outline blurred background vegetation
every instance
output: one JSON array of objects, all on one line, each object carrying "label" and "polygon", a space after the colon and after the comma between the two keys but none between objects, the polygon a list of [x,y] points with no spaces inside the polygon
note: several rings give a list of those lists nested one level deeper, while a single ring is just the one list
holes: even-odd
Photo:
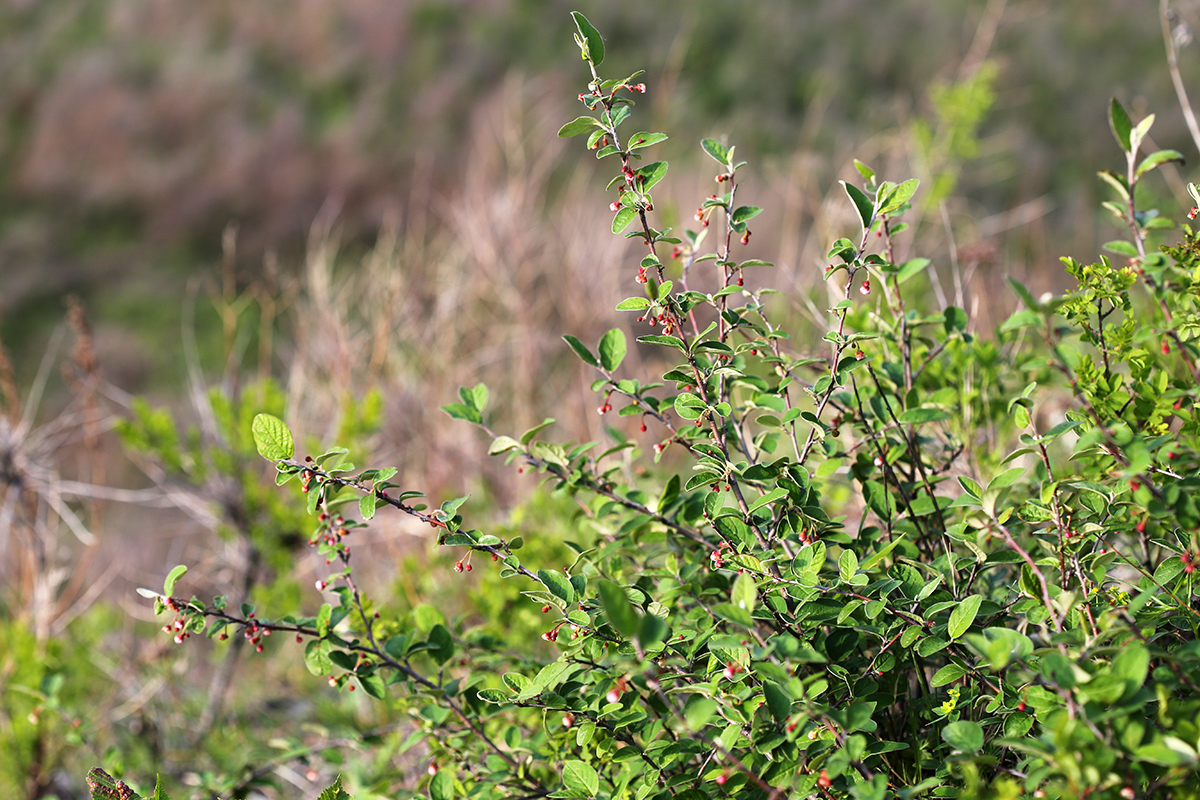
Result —
[{"label": "blurred background vegetation", "polygon": [[[764,208],[748,250],[778,266],[751,279],[783,290],[782,308],[799,326],[821,306],[824,249],[855,223],[835,181],[852,178],[856,156],[890,179],[922,178],[915,229],[899,247],[935,259],[933,291],[968,309],[977,331],[1003,316],[1005,273],[1041,291],[1061,284],[1060,254],[1092,259],[1113,225],[1098,209],[1097,169],[1121,167],[1105,118],[1113,94],[1137,117],[1157,112],[1153,145],[1196,157],[1167,70],[1156,0],[840,0],[833,2],[670,0],[613,3],[596,0],[213,0],[199,4],[140,0],[9,0],[0,5],[0,360],[0,583],[0,792],[13,797],[79,797],[88,766],[167,773],[197,789],[245,792],[267,779],[294,797],[340,770],[363,797],[418,787],[428,746],[407,741],[429,710],[359,705],[300,670],[241,664],[237,647],[168,646],[130,589],[156,585],[174,562],[192,563],[188,591],[241,595],[272,607],[315,606],[306,528],[247,443],[252,413],[275,409],[316,449],[336,438],[356,443],[356,462],[400,466],[400,479],[439,498],[474,491],[473,514],[521,529],[551,557],[566,558],[560,539],[585,536],[570,503],[534,493],[522,477],[480,458],[486,445],[438,411],[460,384],[489,383],[499,430],[522,429],[552,414],[567,438],[605,437],[586,373],[560,343],[564,332],[592,342],[617,320],[612,304],[637,290],[625,242],[608,233],[603,169],[553,136],[576,113],[585,74],[571,43],[569,9],[581,9],[606,36],[612,76],[646,68],[639,127],[673,135],[656,154],[673,165],[659,205],[668,224],[683,226],[714,185],[696,143],[703,135],[728,140],[750,164],[739,196]],[[362,543],[375,589],[401,613],[447,595],[445,575],[468,582],[478,603],[453,591],[453,614],[537,646],[537,618],[484,570],[456,577],[430,551],[426,534],[381,517]],[[1185,85],[1200,77],[1196,46],[1187,47],[1200,2],[1171,4]],[[1146,188],[1172,217],[1186,204],[1186,171],[1167,169]],[[301,745],[324,754],[302,759],[263,760]],[[368,744],[346,732],[380,729]]]}]

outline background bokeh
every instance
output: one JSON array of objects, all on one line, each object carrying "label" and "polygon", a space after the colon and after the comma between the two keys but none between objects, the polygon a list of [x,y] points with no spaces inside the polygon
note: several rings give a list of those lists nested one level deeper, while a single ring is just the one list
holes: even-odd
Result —
[{"label": "background bokeh", "polygon": [[[473,491],[473,513],[541,534],[551,549],[570,522],[569,511],[502,464],[484,460],[485,441],[438,410],[462,384],[488,383],[498,430],[518,430],[554,415],[561,437],[583,440],[606,436],[585,371],[560,342],[564,332],[590,342],[619,321],[611,306],[637,289],[627,244],[607,231],[607,167],[553,134],[576,113],[586,74],[571,41],[570,9],[582,10],[607,37],[607,75],[646,69],[635,125],[672,134],[656,155],[673,165],[657,203],[667,223],[685,228],[698,201],[714,190],[699,138],[726,139],[748,162],[739,196],[764,208],[748,251],[777,265],[748,279],[782,289],[781,312],[802,328],[820,306],[825,248],[856,224],[836,180],[852,178],[857,157],[890,179],[922,178],[913,227],[899,249],[935,259],[930,290],[966,308],[983,334],[1011,305],[1001,279],[1012,273],[1039,292],[1061,284],[1060,254],[1091,260],[1113,235],[1096,170],[1123,168],[1105,117],[1114,95],[1137,117],[1157,113],[1151,144],[1196,158],[1166,67],[1160,4],[1149,0],[839,0],[835,2],[646,0],[636,3],[541,0],[213,0],[199,4],[152,0],[4,0],[0,5],[0,286],[2,511],[0,518],[0,790],[13,797],[78,796],[86,768],[96,762],[170,774],[195,786],[244,766],[246,737],[280,722],[317,733],[397,724],[395,710],[369,710],[322,691],[306,673],[253,668],[208,645],[165,647],[131,588],[157,585],[173,563],[192,563],[189,590],[311,605],[312,560],[288,540],[306,534],[238,431],[261,404],[274,403],[311,448],[350,436],[360,458],[400,467],[399,480],[441,498]],[[457,612],[520,625],[517,608],[479,575],[464,596],[426,570],[430,541],[420,532],[381,518],[365,542],[375,587],[404,609],[436,598]],[[316,765],[320,776],[355,763],[362,793],[417,786],[420,749]],[[1170,4],[1185,86],[1200,85],[1199,48],[1188,43],[1200,2]],[[1191,165],[1148,180],[1145,197],[1178,218]],[[199,738],[182,734],[195,714],[223,717]],[[267,772],[294,794],[306,779]]]}]

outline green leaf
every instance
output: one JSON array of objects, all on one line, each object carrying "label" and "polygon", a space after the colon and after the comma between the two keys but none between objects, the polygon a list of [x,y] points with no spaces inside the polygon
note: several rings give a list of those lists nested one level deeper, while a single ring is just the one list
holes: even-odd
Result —
[{"label": "green leaf", "polygon": [[155,787],[150,800],[169,800],[169,796],[165,788],[161,775],[156,775]]},{"label": "green leaf", "polygon": [[1130,151],[1134,152],[1138,151],[1144,139],[1155,120],[1155,114],[1150,114],[1134,126],[1130,134]]},{"label": "green leaf", "polygon": [[684,419],[693,420],[698,419],[707,407],[703,400],[695,395],[687,393],[682,393],[674,399],[674,407],[677,414]]},{"label": "green leaf", "polygon": [[616,306],[616,310],[643,310],[651,306],[650,301],[644,297],[631,297],[624,300]]},{"label": "green leaf", "polygon": [[740,206],[734,212],[732,216],[732,222],[737,223],[747,221],[757,216],[762,212],[762,208],[754,206]]},{"label": "green leaf", "polygon": [[306,644],[304,657],[307,668],[316,676],[329,676],[333,669],[333,663],[330,654],[333,648],[330,642],[322,640],[311,640]]},{"label": "green leaf", "polygon": [[514,448],[520,448],[520,443],[516,440],[506,435],[501,435],[495,438],[488,451],[488,455],[494,455],[506,452]]},{"label": "green leaf", "polygon": [[1132,123],[1127,113],[1115,97],[1111,99],[1109,117],[1111,129],[1118,143],[1125,152],[1132,152],[1131,139]]},{"label": "green leaf", "polygon": [[1122,199],[1128,203],[1129,198],[1129,188],[1124,176],[1119,175],[1109,170],[1104,170],[1097,173],[1099,177],[1111,185]]},{"label": "green leaf", "polygon": [[968,323],[968,316],[964,310],[955,306],[948,306],[943,313],[944,321],[943,326],[947,336],[956,331],[961,332],[965,331]]},{"label": "green leaf", "polygon": [[950,617],[948,625],[947,632],[951,639],[957,639],[968,630],[975,619],[983,599],[982,595],[975,594],[968,597],[956,606]]},{"label": "green leaf", "polygon": [[903,424],[918,424],[942,420],[950,417],[949,413],[939,409],[927,408],[916,408],[901,413],[898,417],[899,422]]},{"label": "green leaf", "polygon": [[331,785],[321,792],[317,800],[352,800],[351,796],[344,791],[339,775]]},{"label": "green leaf", "polygon": [[658,161],[647,165],[636,171],[636,174],[640,180],[640,188],[643,192],[648,191],[666,176],[668,169],[668,162],[664,161]]},{"label": "green leaf", "polygon": [[477,694],[482,699],[490,703],[501,705],[507,705],[509,701],[508,697],[502,690],[494,688],[487,688],[478,690]]},{"label": "green leaf", "polygon": [[624,637],[632,637],[638,630],[638,617],[624,589],[612,582],[605,580],[600,580],[597,585],[601,603],[611,625]]},{"label": "green leaf", "polygon": [[637,337],[637,341],[641,343],[651,343],[673,347],[681,351],[686,353],[687,349],[685,343],[677,337],[664,335],[645,335]]},{"label": "green leaf", "polygon": [[977,482],[970,478],[965,476],[959,476],[958,480],[963,489],[974,498],[979,499],[982,493],[982,488]]},{"label": "green leaf", "polygon": [[890,214],[909,202],[919,185],[919,180],[914,178],[905,181],[892,189],[890,193],[880,201],[879,214]]},{"label": "green leaf", "polygon": [[461,403],[453,403],[440,407],[452,418],[465,420],[477,424],[482,423],[482,416],[477,409]]},{"label": "green leaf", "polygon": [[598,128],[602,128],[601,123],[593,117],[589,116],[580,116],[575,119],[563,125],[558,132],[558,137],[567,138],[591,131]]},{"label": "green leaf", "polygon": [[982,728],[978,723],[968,720],[961,720],[948,724],[942,731],[942,737],[953,749],[966,753],[975,753],[982,749],[984,741],[984,736]]},{"label": "green leaf", "polygon": [[634,220],[637,215],[637,209],[630,206],[622,206],[616,213],[612,222],[611,230],[615,234],[619,234]]},{"label": "green leaf", "polygon": [[538,578],[550,592],[568,604],[574,602],[575,594],[572,585],[562,573],[552,570],[542,570],[537,571]]},{"label": "green leaf", "polygon": [[[571,12],[580,37],[576,42],[581,42],[581,49],[584,58],[591,61],[593,65],[598,66],[602,63],[605,53],[603,39],[597,30],[591,24],[584,15],[575,11]],[[585,44],[587,49],[582,49]]]},{"label": "green leaf", "polygon": [[791,712],[792,699],[783,687],[776,683],[765,679],[762,683],[766,702],[771,715],[777,722],[782,723],[787,719]]},{"label": "green leaf", "polygon": [[177,582],[188,570],[187,566],[183,565],[178,565],[171,569],[164,582],[163,594],[167,596],[171,595]]},{"label": "green leaf", "polygon": [[282,420],[270,414],[260,413],[255,416],[252,422],[252,434],[257,450],[262,457],[274,461],[289,459],[294,455],[295,448],[293,438],[289,428]]},{"label": "green leaf", "polygon": [[668,139],[666,134],[655,132],[639,132],[630,137],[628,150],[631,151],[653,145]]},{"label": "green leaf", "polygon": [[522,446],[528,445],[537,434],[542,430],[555,422],[554,418],[545,418],[542,422],[524,432],[519,440]]},{"label": "green leaf", "polygon": [[1102,249],[1115,253],[1132,258],[1137,256],[1138,252],[1136,248],[1132,243],[1122,240],[1114,240],[1104,244]]},{"label": "green leaf", "polygon": [[684,719],[689,730],[698,731],[703,729],[716,711],[717,705],[715,701],[707,697],[698,696],[688,702],[684,710]]},{"label": "green leaf", "polygon": [[599,790],[599,778],[595,769],[585,762],[577,760],[567,761],[563,768],[563,781],[568,797],[577,798],[587,798],[596,796]]},{"label": "green leaf", "polygon": [[1174,162],[1184,163],[1185,160],[1182,154],[1174,150],[1160,150],[1149,155],[1138,165],[1135,171],[1135,177],[1139,177],[1165,163]]},{"label": "green leaf", "polygon": [[733,605],[748,612],[753,612],[757,599],[757,586],[755,580],[749,572],[743,571],[736,578],[732,589],[731,598]]},{"label": "green leaf", "polygon": [[619,367],[626,353],[626,338],[624,332],[618,328],[614,328],[605,333],[598,344],[599,355],[601,364],[606,371],[613,372]]},{"label": "green leaf", "polygon": [[839,566],[840,576],[843,581],[848,581],[858,570],[858,561],[854,551],[846,549],[842,552],[839,558]]},{"label": "green leaf", "polygon": [[875,171],[865,164],[857,159],[854,159],[853,163],[856,169],[868,184],[874,184],[876,180],[876,175]]},{"label": "green leaf", "polygon": [[706,138],[702,140],[701,145],[704,150],[722,166],[729,166],[729,153],[726,147],[716,140]]},{"label": "green leaf", "polygon": [[429,792],[430,800],[453,800],[454,796],[454,778],[450,771],[444,770],[434,775],[429,785]]},{"label": "green leaf", "polygon": [[1009,275],[1007,279],[1010,285],[1014,290],[1024,305],[1030,310],[1039,311],[1041,307],[1027,287]]},{"label": "green leaf", "polygon": [[928,267],[931,262],[929,258],[914,258],[907,261],[899,267],[895,278],[898,284],[902,284],[924,271]]},{"label": "green leaf", "polygon": [[906,534],[901,533],[884,547],[871,555],[858,566],[858,571],[867,572],[884,558],[904,540]]},{"label": "green leaf", "polygon": [[[1150,658],[1149,651],[1141,642],[1134,642],[1124,646],[1113,660],[1111,670],[1114,675],[1125,680],[1129,689],[1135,689],[1142,686],[1146,679],[1148,672]],[[1127,690],[1126,695],[1133,693]]]},{"label": "green leaf", "polygon": [[445,664],[454,654],[456,647],[452,636],[447,628],[443,625],[437,624],[430,629],[428,636],[428,642],[434,646],[428,653],[440,664]]},{"label": "green leaf", "polygon": [[930,680],[930,687],[939,687],[951,683],[967,674],[968,670],[960,665],[951,663],[936,672]]},{"label": "green leaf", "polygon": [[590,366],[596,367],[600,366],[599,362],[591,352],[580,340],[573,336],[569,335],[563,335],[563,338],[580,359]]},{"label": "green leaf", "polygon": [[1026,468],[1022,467],[1015,467],[1001,473],[992,479],[987,486],[988,491],[995,489],[1003,488],[1011,485],[1026,472]]},{"label": "green leaf", "polygon": [[875,211],[872,199],[856,186],[845,181],[840,181],[846,193],[852,201],[860,217],[862,226],[864,231],[869,228],[873,220]]},{"label": "green leaf", "polygon": [[752,512],[767,505],[771,504],[787,495],[787,489],[778,487],[757,498],[748,508],[748,512]]},{"label": "green leaf", "polygon": [[360,513],[364,520],[372,520],[375,514],[377,501],[377,495],[373,492],[369,492],[361,497],[359,503],[359,507]]}]

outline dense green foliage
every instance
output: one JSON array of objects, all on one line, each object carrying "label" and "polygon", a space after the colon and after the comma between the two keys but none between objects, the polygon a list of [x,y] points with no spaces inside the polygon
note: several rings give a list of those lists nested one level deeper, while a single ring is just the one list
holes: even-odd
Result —
[{"label": "dense green foliage", "polygon": [[[1176,229],[1165,213],[1137,206],[1138,183],[1178,152],[1141,153],[1153,117],[1134,123],[1114,100],[1109,119],[1126,164],[1104,175],[1124,238],[1106,245],[1120,260],[1063,261],[1078,289],[1038,298],[1012,280],[1019,310],[984,337],[961,307],[932,308],[923,285],[934,278],[927,258],[893,259],[919,188],[915,180],[890,182],[858,163],[859,181],[842,184],[859,225],[830,245],[825,276],[836,284],[822,343],[798,342],[776,324],[769,290],[754,287],[770,263],[736,256],[761,208],[744,203],[734,147],[706,138],[701,147],[715,161],[717,193],[701,201],[691,230],[658,228],[652,190],[669,172],[666,162],[641,158],[665,134],[633,130],[633,98],[654,90],[632,77],[603,79],[603,37],[577,13],[577,41],[591,77],[579,99],[588,111],[562,128],[613,167],[611,228],[646,247],[632,278],[645,290],[617,307],[636,316],[643,346],[666,348],[676,362],[660,377],[626,374],[627,336],[615,327],[593,347],[568,334],[568,346],[598,373],[599,414],[615,414],[606,444],[551,441],[545,424],[511,436],[490,429],[485,386],[464,389],[446,413],[480,427],[493,440],[488,452],[542,474],[553,491],[578,503],[569,564],[523,536],[476,530],[465,517],[463,497],[432,507],[393,480],[396,468],[358,468],[344,446],[301,457],[287,424],[264,412],[251,423],[259,453],[276,464],[279,484],[297,484],[315,526],[310,543],[330,566],[316,585],[329,599],[314,617],[173,596],[184,569],[173,570],[161,592],[146,590],[179,644],[194,635],[243,637],[260,648],[272,632],[301,639],[308,670],[337,688],[361,692],[414,717],[432,749],[428,796],[602,798],[821,797],[1194,797],[1200,794],[1200,652],[1194,564],[1200,527],[1196,336],[1200,329],[1200,237],[1185,224],[1178,244],[1154,248]],[[391,613],[357,585],[350,544],[383,511],[404,513],[438,530],[438,544],[460,553],[454,571],[493,570],[542,609],[550,651],[423,606]]]}]

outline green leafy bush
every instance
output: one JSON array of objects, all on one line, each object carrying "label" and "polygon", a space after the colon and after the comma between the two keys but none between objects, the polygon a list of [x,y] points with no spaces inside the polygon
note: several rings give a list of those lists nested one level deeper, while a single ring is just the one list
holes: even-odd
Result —
[{"label": "green leafy bush", "polygon": [[[918,181],[888,181],[858,162],[859,181],[842,184],[860,224],[830,246],[825,276],[838,286],[823,341],[809,346],[779,323],[769,292],[744,278],[771,265],[736,255],[761,208],[744,203],[734,148],[706,138],[719,190],[698,205],[692,230],[660,229],[652,191],[669,167],[642,157],[665,134],[628,130],[641,73],[614,81],[600,77],[604,39],[576,13],[578,47],[592,77],[579,98],[588,112],[561,128],[614,167],[611,228],[645,247],[634,278],[644,292],[619,303],[645,332],[637,343],[666,350],[675,363],[645,382],[623,372],[627,335],[615,327],[593,347],[567,335],[568,346],[596,372],[601,415],[616,414],[608,444],[548,441],[545,424],[513,436],[489,428],[486,387],[464,388],[446,413],[478,426],[493,439],[489,452],[541,473],[556,493],[576,499],[588,523],[568,565],[529,558],[522,539],[473,529],[461,512],[465,497],[430,508],[419,493],[394,484],[395,468],[358,469],[341,446],[301,459],[287,425],[264,413],[251,426],[260,454],[276,463],[279,484],[296,483],[316,524],[311,543],[331,566],[316,587],[331,597],[315,616],[276,614],[173,596],[179,568],[151,596],[177,640],[236,632],[258,646],[274,631],[298,637],[313,675],[413,712],[430,738],[428,796],[597,798],[824,797],[1195,797],[1200,791],[1200,704],[1194,562],[1200,518],[1196,407],[1200,240],[1186,224],[1178,243],[1154,250],[1155,237],[1175,224],[1135,202],[1139,181],[1178,152],[1140,153],[1152,117],[1134,124],[1115,100],[1109,116],[1127,164],[1121,173],[1103,173],[1126,238],[1105,246],[1120,259],[1064,263],[1079,287],[1067,295],[1037,298],[1014,280],[1019,309],[985,338],[960,307],[930,308],[921,289],[932,263],[893,258]],[[455,570],[494,569],[546,613],[545,649],[511,641],[425,606],[391,616],[356,584],[349,542],[383,509],[409,515],[437,530],[439,545],[461,552]]]}]

